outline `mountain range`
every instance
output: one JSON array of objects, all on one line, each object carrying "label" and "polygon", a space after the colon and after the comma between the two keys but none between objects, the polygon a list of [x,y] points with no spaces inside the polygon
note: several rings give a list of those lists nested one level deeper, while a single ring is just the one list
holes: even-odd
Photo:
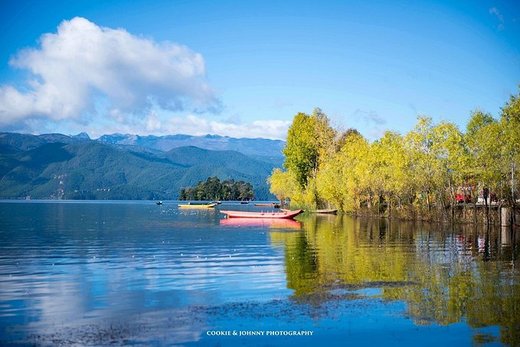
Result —
[{"label": "mountain range", "polygon": [[58,134],[33,135],[14,133],[0,133],[0,198],[20,198],[28,196],[40,199],[176,199],[181,188],[195,185],[211,176],[227,179],[242,180],[253,184],[256,200],[272,199],[266,180],[274,167],[279,167],[283,162],[282,149],[285,143],[281,140],[234,138],[213,135],[199,136],[181,135],[159,136],[145,136],[116,134],[104,135],[97,139],[92,139],[84,133],[73,136]]},{"label": "mountain range", "polygon": [[[225,136],[213,135],[196,136],[179,134],[162,136],[154,136],[152,135],[144,136],[125,134],[102,135],[96,140],[100,142],[114,145],[135,146],[162,151],[168,151],[174,148],[189,146],[193,146],[214,151],[237,151],[246,155],[263,159],[267,158],[269,160],[278,158],[279,159],[283,158],[282,150],[285,145],[285,141],[260,138],[234,138]],[[89,135],[82,133],[75,136],[85,137]]]}]

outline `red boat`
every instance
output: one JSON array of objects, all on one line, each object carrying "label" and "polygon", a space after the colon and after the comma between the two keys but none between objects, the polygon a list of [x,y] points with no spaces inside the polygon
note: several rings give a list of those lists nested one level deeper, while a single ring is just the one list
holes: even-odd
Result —
[{"label": "red boat", "polygon": [[281,212],[258,212],[236,211],[220,211],[221,213],[226,214],[228,218],[253,218],[276,219],[292,219],[303,212],[303,210],[295,210],[293,211],[289,210],[285,210]]}]

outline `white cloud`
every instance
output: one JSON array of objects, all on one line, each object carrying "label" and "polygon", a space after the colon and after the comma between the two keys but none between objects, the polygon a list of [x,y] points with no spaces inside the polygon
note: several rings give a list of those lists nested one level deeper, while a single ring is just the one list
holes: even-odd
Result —
[{"label": "white cloud", "polygon": [[233,137],[258,137],[276,139],[284,139],[291,122],[280,120],[257,120],[250,123],[236,123],[222,122],[214,120],[210,120],[193,115],[189,115],[186,117],[175,117],[169,119],[162,129],[166,133],[182,133],[196,135],[215,134]]},{"label": "white cloud", "polygon": [[[30,71],[32,78],[22,90],[9,85],[0,86],[0,125],[8,126],[14,123],[28,124],[36,118],[54,121],[73,121],[84,124],[101,115],[96,115],[98,106],[102,103],[107,116],[118,123],[131,123],[146,116],[154,104],[164,110],[195,110],[210,109],[219,105],[205,78],[205,66],[203,57],[186,47],[169,42],[158,43],[150,39],[132,35],[125,30],[101,27],[83,18],[76,17],[60,24],[56,33],[45,34],[41,37],[39,48],[22,50],[9,62],[12,66]],[[152,128],[159,126],[150,118],[147,123]]]},{"label": "white cloud", "polygon": [[489,13],[494,16],[498,19],[499,23],[497,26],[498,31],[499,30],[503,30],[505,28],[504,25],[504,17],[496,7],[493,7],[489,9]]},{"label": "white cloud", "polygon": [[285,138],[290,122],[279,120],[260,120],[244,123],[239,120],[207,119],[200,112],[213,113],[220,105],[205,77],[205,64],[202,56],[186,47],[169,42],[158,43],[150,39],[133,35],[124,30],[101,27],[83,18],[76,17],[59,25],[56,33],[43,34],[37,47],[20,51],[10,62],[11,66],[29,71],[31,79],[22,88],[9,85],[0,85],[0,129],[11,131],[26,131],[37,133],[60,131],[69,135],[85,131],[94,137],[109,133],[153,134],[158,135],[181,133],[196,135],[215,134],[236,137],[261,137],[277,139]]},{"label": "white cloud", "polygon": [[[165,114],[164,112],[151,112],[137,123],[131,124],[121,124],[111,123],[99,125],[94,125],[87,131],[91,137],[96,138],[104,134],[117,133],[121,133],[145,135],[159,135],[180,134],[199,135],[214,134],[233,137],[243,137],[252,138],[257,137],[275,139],[285,139],[291,122],[280,120],[259,120],[248,123],[243,122],[233,123],[228,121],[210,120],[196,114],[178,115]],[[80,132],[81,129],[70,127],[66,133],[73,134]]]},{"label": "white cloud", "polygon": [[155,112],[151,112],[146,118],[146,129],[148,132],[152,132],[160,130],[162,125],[161,121],[158,117]]}]

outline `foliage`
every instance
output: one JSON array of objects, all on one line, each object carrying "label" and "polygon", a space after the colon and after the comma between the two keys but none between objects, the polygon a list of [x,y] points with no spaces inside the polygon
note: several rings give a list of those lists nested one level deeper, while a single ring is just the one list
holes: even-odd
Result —
[{"label": "foliage", "polygon": [[288,198],[296,205],[311,208],[323,206],[335,207],[343,211],[359,213],[364,212],[388,216],[395,215],[408,218],[445,219],[452,218],[458,192],[462,190],[474,203],[485,187],[500,201],[514,203],[513,192],[517,195],[520,163],[520,95],[511,97],[503,109],[500,121],[481,111],[474,111],[463,134],[454,123],[444,121],[436,124],[428,117],[419,117],[415,128],[403,136],[394,132],[387,132],[380,138],[371,143],[353,128],[340,134],[330,126],[327,116],[317,108],[312,115],[297,113],[288,132],[287,144],[284,150],[286,172],[275,168],[269,180],[271,192],[280,198]]},{"label": "foliage", "polygon": [[333,140],[336,132],[330,127],[328,117],[319,109],[315,109],[312,115],[308,115],[304,113],[298,113],[295,117],[291,126],[288,131],[287,143],[284,151],[285,159],[284,166],[293,173],[301,189],[305,189],[310,178],[315,177],[320,163],[324,161],[333,148]]},{"label": "foliage", "polygon": [[253,186],[249,183],[243,181],[225,180],[222,183],[218,177],[210,177],[205,181],[200,181],[195,187],[181,188],[179,195],[179,200],[252,200],[254,197]]},{"label": "foliage", "polygon": [[468,164],[468,176],[482,185],[488,187],[493,191],[498,190],[501,183],[502,171],[503,162],[502,164],[503,146],[505,144],[497,139],[504,139],[503,132],[503,125],[490,116],[479,111],[473,113],[467,127],[466,139],[469,155],[471,159]]},{"label": "foliage", "polygon": [[283,171],[279,168],[275,168],[268,180],[269,185],[270,183],[270,189],[271,193],[275,195],[278,200],[282,201],[289,197],[293,197],[299,190],[299,186],[294,175],[291,171]]},{"label": "foliage", "polygon": [[[328,117],[317,107],[310,116],[304,113],[298,113],[295,117],[291,126],[288,131],[287,143],[284,150],[285,160],[284,164],[288,174],[284,176],[282,172],[274,171],[275,177],[270,181],[275,184],[271,186],[271,192],[278,196],[290,197],[293,205],[311,207],[315,208],[320,202],[320,198],[317,189],[316,177],[320,169],[335,152],[335,141],[336,131],[330,126]],[[289,186],[281,188],[280,183],[286,181]],[[290,195],[286,193],[290,191]]]},{"label": "foliage", "polygon": [[[511,96],[509,101],[502,110],[502,115],[500,123],[503,130],[504,146],[502,152],[505,160],[506,167],[503,168],[504,175],[510,177],[509,173],[516,177],[516,181],[518,182],[518,180],[520,169],[520,94],[515,96]],[[514,203],[516,198],[510,195],[509,198]],[[518,188],[518,183],[516,185]]]},{"label": "foliage", "polygon": [[288,131],[287,143],[284,150],[285,160],[284,166],[291,172],[294,173],[297,182],[301,188],[305,188],[309,177],[312,171],[317,169],[318,148],[315,141],[316,137],[314,120],[309,115],[302,113],[298,113],[295,117],[291,126]]}]

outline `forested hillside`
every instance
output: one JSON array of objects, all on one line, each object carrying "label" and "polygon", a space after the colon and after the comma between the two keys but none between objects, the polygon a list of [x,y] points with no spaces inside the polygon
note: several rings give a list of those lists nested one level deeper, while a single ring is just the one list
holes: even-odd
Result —
[{"label": "forested hillside", "polygon": [[111,145],[92,140],[85,136],[68,136],[59,134],[35,135],[0,133],[0,198],[22,198],[28,196],[32,198],[79,199],[176,199],[181,188],[192,186],[198,182],[212,176],[249,182],[254,186],[255,199],[267,199],[271,197],[265,180],[276,164],[252,158],[236,151],[211,151],[191,146],[175,148],[166,152],[134,146]]}]

